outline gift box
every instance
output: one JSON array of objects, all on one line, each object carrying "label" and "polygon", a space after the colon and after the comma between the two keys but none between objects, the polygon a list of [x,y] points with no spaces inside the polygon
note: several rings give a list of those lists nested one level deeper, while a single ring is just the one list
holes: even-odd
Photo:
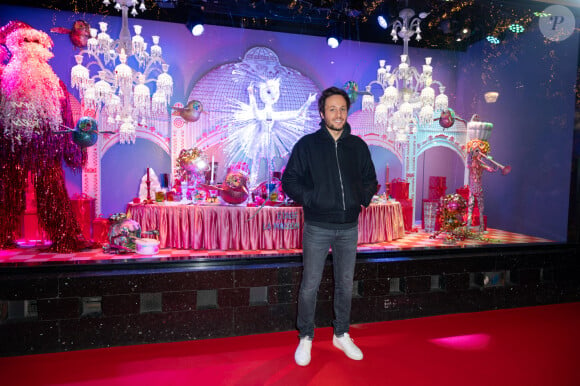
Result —
[{"label": "gift box", "polygon": [[439,199],[423,199],[422,212],[421,216],[422,226],[427,232],[439,231],[441,228],[441,220],[439,217]]},{"label": "gift box", "polygon": [[16,238],[24,240],[27,243],[43,243],[48,240],[48,236],[40,224],[37,211],[36,193],[34,187],[31,182],[30,176],[27,180],[26,193],[26,205],[25,210],[21,217],[20,222],[21,227],[15,233]]},{"label": "gift box", "polygon": [[409,184],[406,180],[398,179],[393,179],[390,185],[391,198],[392,197],[399,201],[409,199]]},{"label": "gift box", "polygon": [[80,226],[83,236],[88,240],[92,240],[92,227],[95,214],[95,199],[83,194],[81,195],[74,195],[70,201],[72,206],[73,212]]},{"label": "gift box", "polygon": [[413,225],[413,209],[412,200],[410,199],[399,199],[398,201],[400,202],[402,209],[403,218],[404,226],[405,231],[412,231]]},{"label": "gift box", "polygon": [[104,243],[108,243],[109,241],[108,235],[110,230],[110,222],[107,218],[99,217],[93,221],[93,241],[99,243],[103,244]]},{"label": "gift box", "polygon": [[[474,203],[474,207],[472,215],[472,226],[479,226],[480,221],[479,218],[480,215],[477,197]],[[468,204],[469,202],[469,191],[470,191],[468,186],[463,186],[463,187],[456,189],[456,193],[461,195],[465,199]],[[487,217],[488,216],[484,215],[484,230],[488,229],[487,228]],[[467,224],[468,211],[468,207],[464,215],[464,220]]]},{"label": "gift box", "polygon": [[429,200],[437,200],[444,196],[447,188],[446,183],[446,177],[436,176],[429,176]]}]

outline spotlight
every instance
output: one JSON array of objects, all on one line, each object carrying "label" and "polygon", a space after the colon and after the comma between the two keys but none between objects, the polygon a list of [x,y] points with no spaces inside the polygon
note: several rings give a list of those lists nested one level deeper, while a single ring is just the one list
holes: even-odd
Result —
[{"label": "spotlight", "polygon": [[335,24],[330,27],[329,33],[327,36],[327,43],[329,47],[333,48],[337,48],[340,44],[342,40],[342,37],[339,31],[337,24]]},{"label": "spotlight", "polygon": [[493,36],[489,35],[491,36],[487,36],[486,39],[489,43],[494,44],[499,44],[500,42],[500,41],[497,37]]},{"label": "spotlight", "polygon": [[388,24],[387,20],[384,15],[379,15],[377,18],[378,23],[381,28],[386,30],[388,26]]},{"label": "spotlight", "polygon": [[338,36],[328,36],[327,39],[327,43],[329,47],[333,48],[337,48],[340,44],[342,39]]},{"label": "spotlight", "polygon": [[186,26],[191,33],[195,36],[199,36],[203,34],[204,30],[204,19],[202,7],[197,5],[195,5],[190,7],[188,15],[188,18]]}]

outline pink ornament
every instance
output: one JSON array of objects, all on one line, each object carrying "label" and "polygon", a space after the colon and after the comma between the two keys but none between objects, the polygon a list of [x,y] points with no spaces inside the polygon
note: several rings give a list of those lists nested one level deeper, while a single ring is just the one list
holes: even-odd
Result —
[{"label": "pink ornament", "polygon": [[439,120],[439,122],[440,126],[444,128],[448,128],[452,126],[454,124],[455,118],[455,113],[451,108],[447,108],[447,109],[442,110]]}]

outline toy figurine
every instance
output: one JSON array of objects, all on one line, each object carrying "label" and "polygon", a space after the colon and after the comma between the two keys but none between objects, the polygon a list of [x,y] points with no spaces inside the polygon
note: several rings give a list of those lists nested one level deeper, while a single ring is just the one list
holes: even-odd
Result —
[{"label": "toy figurine", "polygon": [[472,224],[472,216],[476,198],[479,210],[479,232],[484,232],[484,193],[482,183],[482,179],[483,171],[493,172],[501,170],[503,175],[507,175],[511,170],[511,166],[504,166],[494,161],[492,157],[487,155],[490,151],[490,146],[487,141],[479,139],[475,139],[467,142],[467,150],[469,154],[468,162],[469,174],[469,189],[468,212],[467,224],[469,228]]}]

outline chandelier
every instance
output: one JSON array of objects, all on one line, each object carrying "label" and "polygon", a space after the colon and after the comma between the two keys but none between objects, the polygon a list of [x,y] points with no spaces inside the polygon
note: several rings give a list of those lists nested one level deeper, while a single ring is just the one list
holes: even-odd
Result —
[{"label": "chandelier", "polygon": [[[370,82],[366,87],[362,101],[362,110],[374,112],[374,123],[376,127],[394,135],[396,142],[401,143],[408,141],[408,135],[414,132],[414,128],[433,122],[434,114],[448,107],[448,97],[444,94],[445,88],[440,82],[433,80],[432,75],[431,57],[426,57],[421,72],[411,65],[408,53],[408,44],[414,35],[417,41],[421,39],[420,22],[429,14],[421,12],[417,17],[412,9],[406,8],[399,12],[399,18],[393,24],[391,34],[392,40],[396,42],[400,37],[403,41],[404,51],[400,58],[400,63],[394,68],[384,60],[380,60],[377,72],[377,79]],[[374,85],[378,85],[383,92],[377,105],[371,90]],[[439,95],[435,96],[434,84],[439,87]]]},{"label": "chandelier", "polygon": [[[141,34],[143,28],[139,25],[133,25],[135,35],[131,36],[128,24],[129,7],[133,16],[137,15],[138,0],[113,0],[116,9],[122,12],[122,25],[119,38],[114,41],[107,33],[107,23],[99,22],[100,31],[91,27],[87,48],[75,56],[76,64],[71,71],[71,86],[78,89],[85,108],[96,112],[100,118],[100,125],[107,131],[118,133],[120,143],[135,143],[137,125],[147,125],[149,120],[167,113],[167,106],[170,102],[173,90],[173,79],[167,72],[169,67],[162,58],[162,49],[159,45],[159,36],[152,36],[153,44],[147,52],[147,44]],[[152,96],[148,83],[155,83],[155,91]],[[82,64],[85,54],[91,61],[86,66]],[[92,66],[97,68],[96,74],[91,76],[89,70]],[[142,0],[138,9],[143,12],[146,8]],[[108,0],[104,0],[103,3],[106,7],[112,3]]]}]

